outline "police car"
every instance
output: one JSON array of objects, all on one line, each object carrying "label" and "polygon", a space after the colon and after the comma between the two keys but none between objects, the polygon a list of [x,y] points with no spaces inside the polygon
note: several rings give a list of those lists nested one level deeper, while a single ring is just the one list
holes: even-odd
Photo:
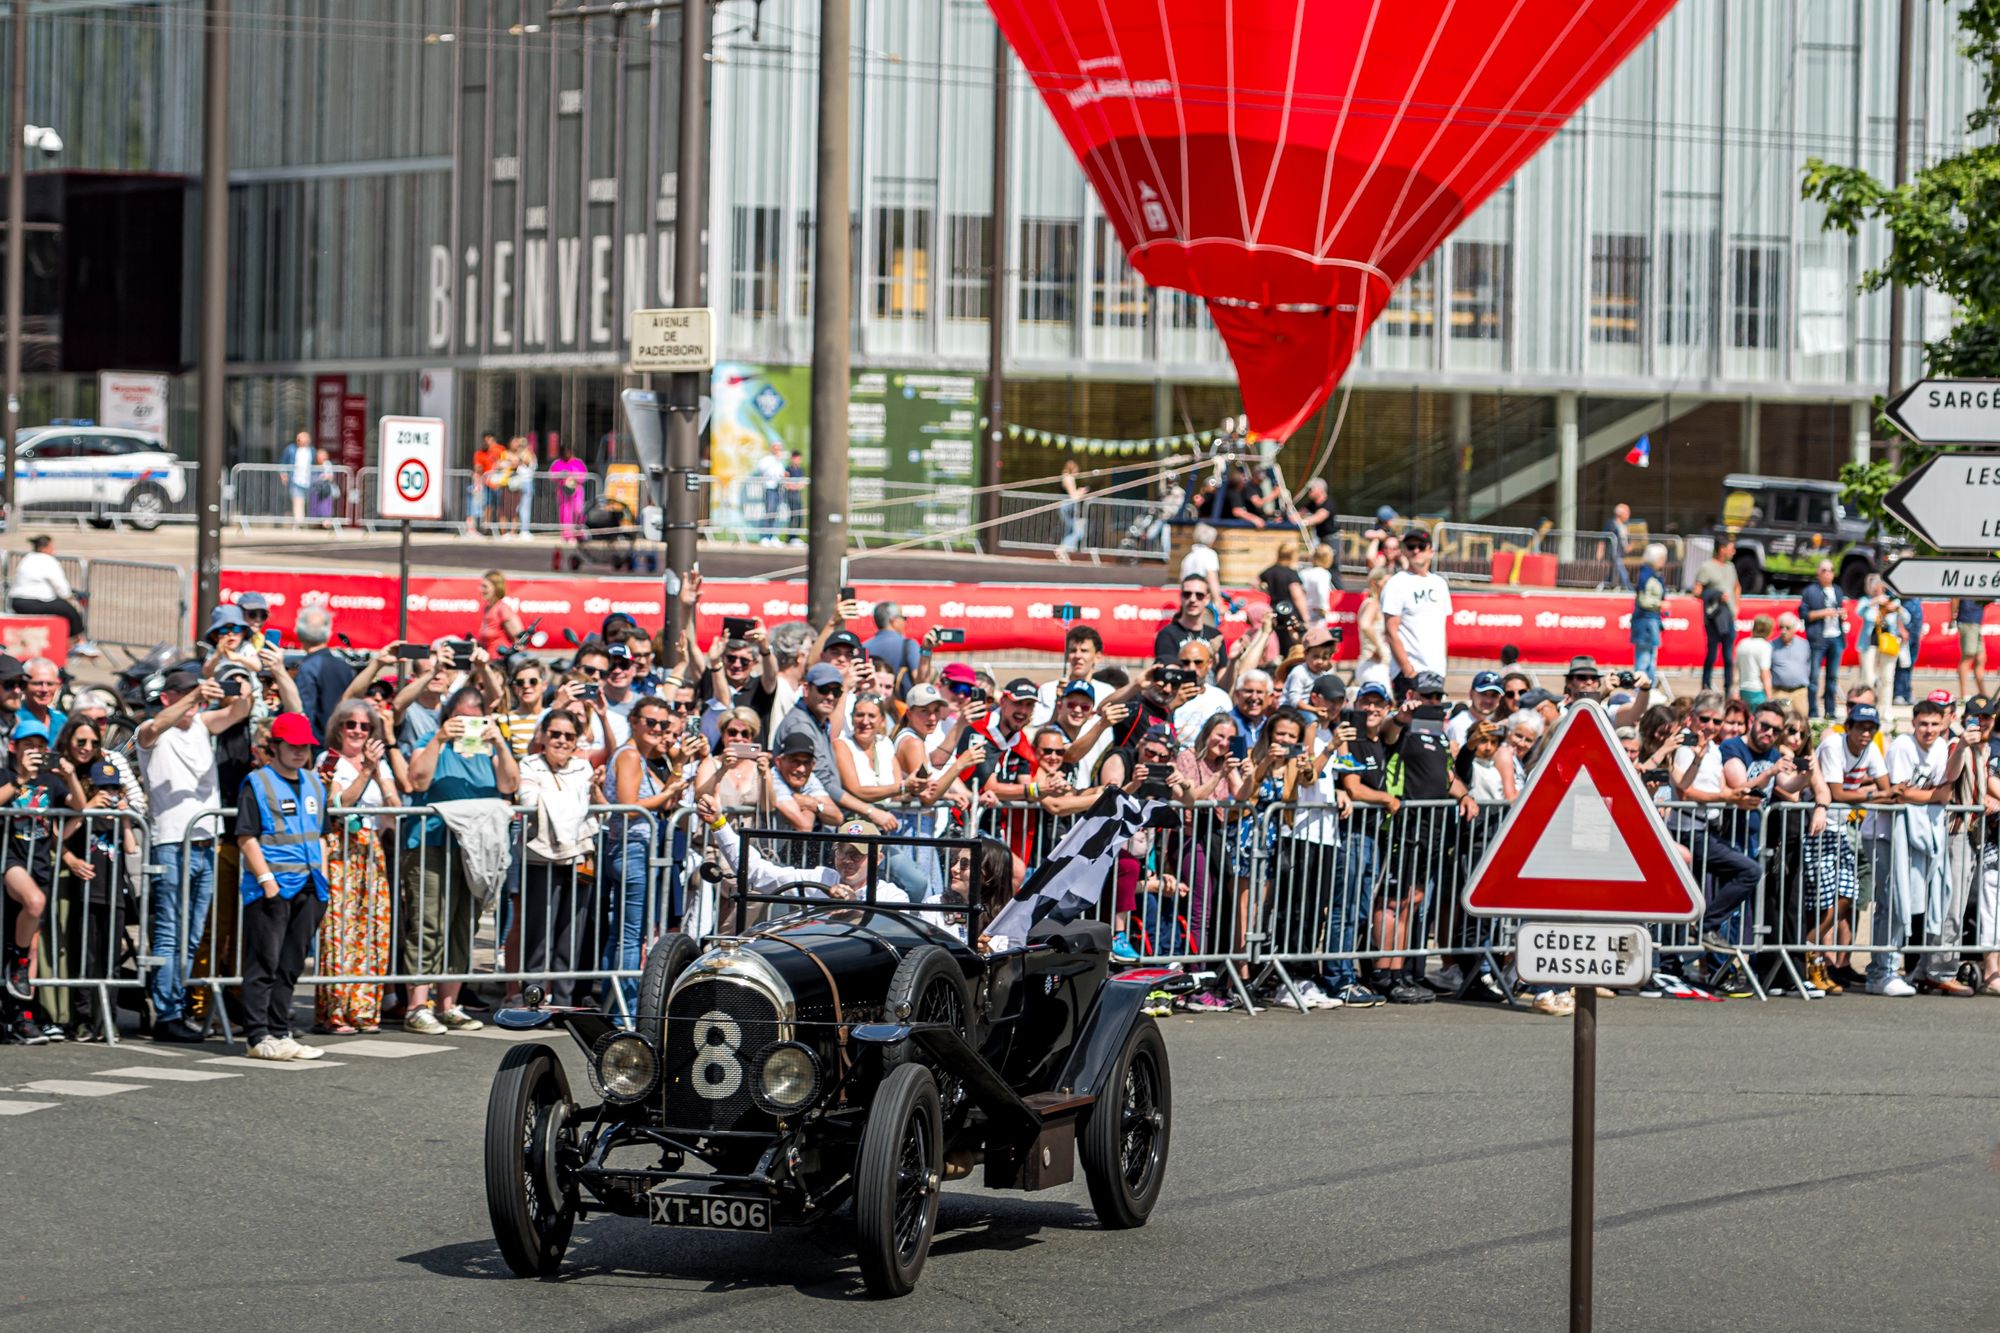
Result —
[{"label": "police car", "polygon": [[114,515],[144,532],[156,528],[171,509],[186,497],[186,478],[175,456],[158,437],[131,430],[81,426],[50,426],[23,433],[17,456],[17,503],[24,509],[86,514],[103,521]]}]

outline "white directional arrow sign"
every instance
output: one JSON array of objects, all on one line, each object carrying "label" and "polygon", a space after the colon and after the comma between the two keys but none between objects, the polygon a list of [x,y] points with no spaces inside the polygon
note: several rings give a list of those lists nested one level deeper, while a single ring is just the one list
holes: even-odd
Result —
[{"label": "white directional arrow sign", "polygon": [[1921,380],[1885,407],[1885,414],[1903,432],[1919,442],[1939,443],[2000,444],[2000,380],[1964,380]]},{"label": "white directional arrow sign", "polygon": [[1901,597],[1912,597],[1989,599],[2000,595],[2000,562],[1961,558],[1904,558],[1891,563],[1884,572],[1886,583]]},{"label": "white directional arrow sign", "polygon": [[1928,460],[1884,495],[1884,508],[1930,544],[1941,550],[2000,551],[2000,455],[1949,454]]}]

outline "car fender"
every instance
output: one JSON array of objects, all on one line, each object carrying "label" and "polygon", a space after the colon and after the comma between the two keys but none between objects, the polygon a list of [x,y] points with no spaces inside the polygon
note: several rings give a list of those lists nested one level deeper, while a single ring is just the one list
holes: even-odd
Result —
[{"label": "car fender", "polygon": [[1139,1021],[1152,984],[1150,980],[1124,980],[1114,974],[1101,983],[1096,998],[1056,1086],[1077,1095],[1099,1096],[1133,1026]]},{"label": "car fender", "polygon": [[552,1007],[502,1009],[493,1016],[497,1027],[508,1031],[534,1031],[558,1024],[566,1029],[587,1057],[591,1055],[598,1041],[617,1026],[614,1016],[593,1010]]}]

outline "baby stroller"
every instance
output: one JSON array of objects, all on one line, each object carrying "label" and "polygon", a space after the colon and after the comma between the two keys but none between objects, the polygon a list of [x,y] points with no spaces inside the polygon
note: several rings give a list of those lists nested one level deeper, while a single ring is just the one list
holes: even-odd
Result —
[{"label": "baby stroller", "polygon": [[642,558],[635,547],[641,526],[629,506],[617,499],[598,499],[584,514],[581,527],[574,536],[570,551],[557,551],[555,569],[579,570],[587,564],[607,566],[621,572],[631,572],[653,563],[650,558]]}]

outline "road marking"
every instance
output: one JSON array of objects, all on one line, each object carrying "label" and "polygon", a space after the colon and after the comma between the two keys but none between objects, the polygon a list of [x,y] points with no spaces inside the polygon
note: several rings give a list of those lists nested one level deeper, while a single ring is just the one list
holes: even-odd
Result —
[{"label": "road marking", "polygon": [[24,1115],[35,1111],[53,1108],[57,1103],[9,1100],[0,1100],[0,1116],[9,1116]]},{"label": "road marking", "polygon": [[515,1031],[490,1029],[481,1031],[457,1033],[456,1036],[480,1039],[499,1040],[509,1042],[513,1042],[547,1036],[547,1031],[542,1029],[534,1029],[523,1031]]},{"label": "road marking", "polygon": [[147,1079],[169,1082],[198,1082],[236,1078],[242,1075],[221,1071],[174,1068],[143,1067],[139,1066],[94,1072],[95,1077],[121,1077]]},{"label": "road marking", "polygon": [[173,1060],[181,1060],[190,1058],[190,1052],[167,1048],[153,1043],[129,1038],[121,1041],[115,1049],[119,1055],[142,1055]]},{"label": "road marking", "polygon": [[21,1091],[88,1097],[106,1096],[126,1092],[140,1090],[142,1085],[92,1082],[82,1080],[44,1079],[21,1085]]},{"label": "road marking", "polygon": [[451,1051],[457,1048],[449,1044],[420,1043],[378,1038],[365,1038],[322,1045],[322,1049],[344,1055],[350,1054],[375,1058],[395,1059]]},{"label": "road marking", "polygon": [[341,1062],[324,1060],[318,1061],[271,1061],[234,1056],[208,1058],[198,1062],[205,1065],[216,1065],[234,1068],[253,1068],[263,1070],[304,1070],[340,1067]]}]

